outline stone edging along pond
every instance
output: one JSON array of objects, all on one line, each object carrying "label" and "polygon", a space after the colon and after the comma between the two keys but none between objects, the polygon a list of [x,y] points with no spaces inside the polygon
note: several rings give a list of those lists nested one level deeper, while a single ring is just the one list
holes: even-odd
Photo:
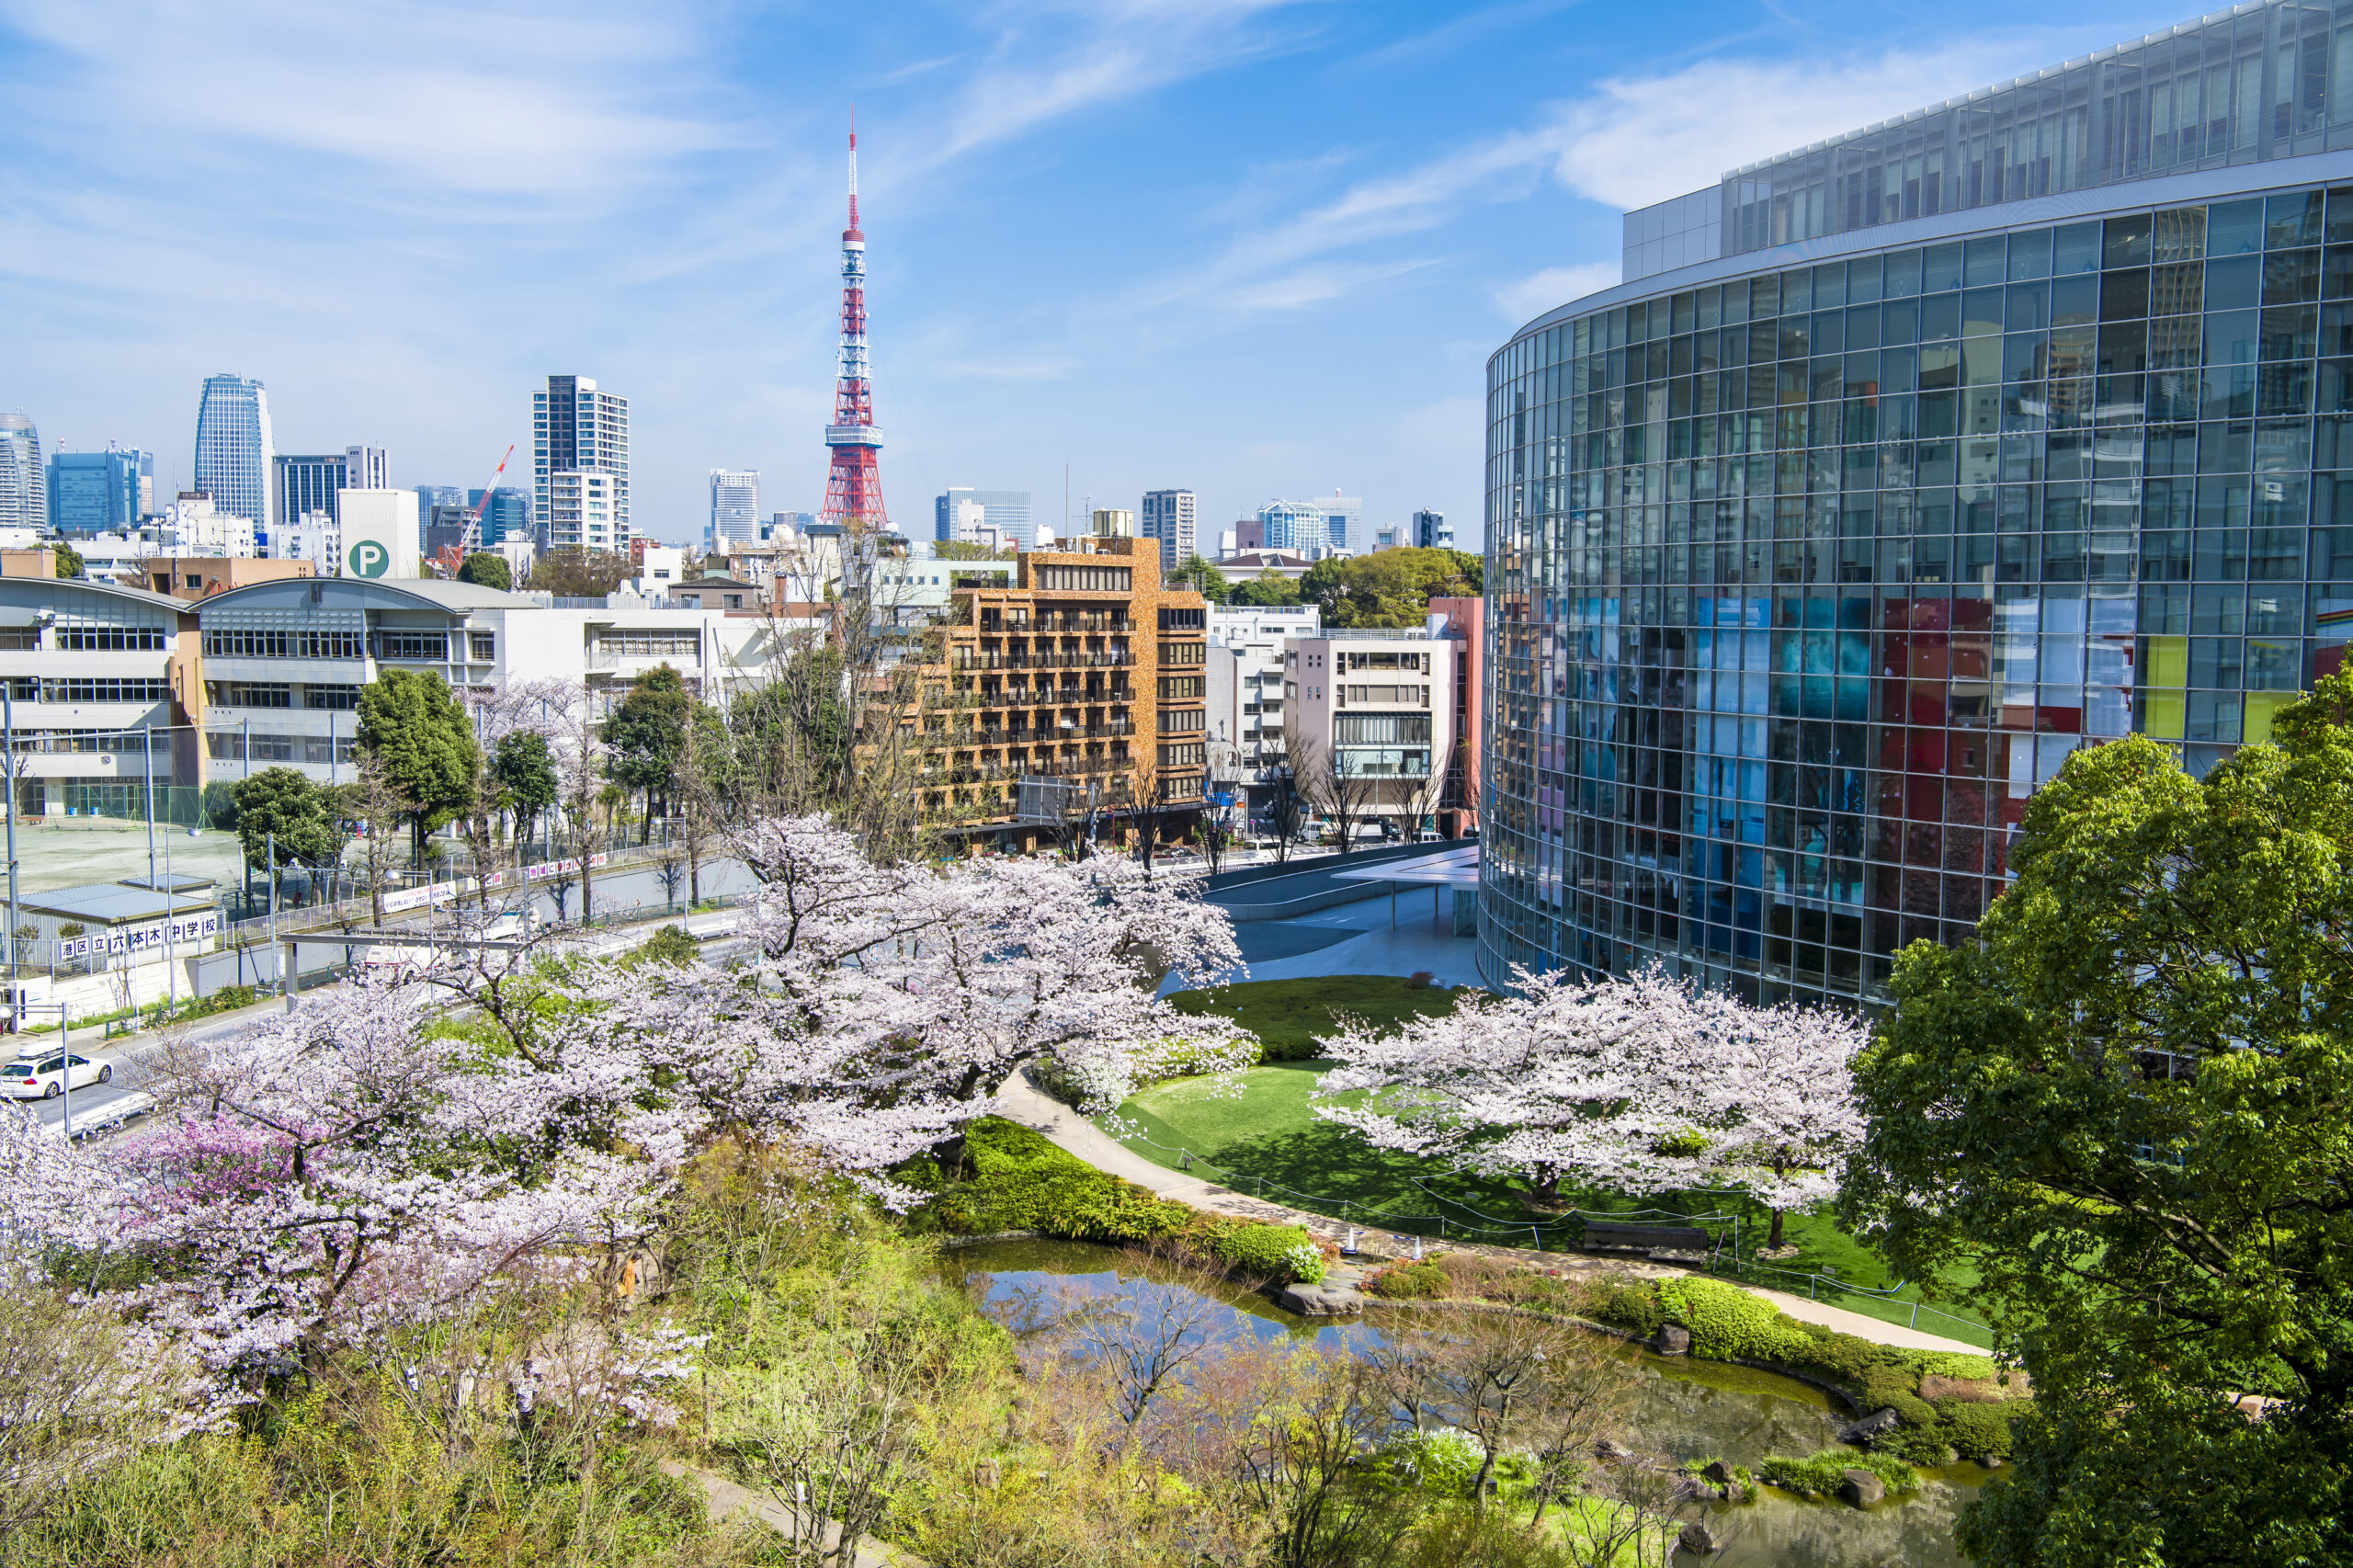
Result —
[{"label": "stone edging along pond", "polygon": [[[1469,1299],[1393,1300],[1369,1295],[1368,1303],[1398,1310],[1465,1310],[1487,1313],[1527,1316],[1551,1322],[1568,1324],[1647,1347],[1648,1338],[1633,1331],[1571,1314]],[[1743,1358],[1717,1358],[1686,1356],[1688,1359],[1743,1367],[1792,1379],[1836,1397],[1858,1416],[1867,1414],[1854,1393],[1821,1376],[1778,1363]]]},{"label": "stone edging along pond", "polygon": [[[1366,1303],[1393,1310],[1464,1310],[1503,1315],[1520,1315],[1578,1326],[1633,1344],[1647,1345],[1646,1337],[1631,1331],[1571,1314],[1470,1299],[1395,1300],[1368,1295]],[[1735,1365],[1786,1377],[1834,1396],[1858,1416],[1867,1414],[1852,1392],[1818,1375],[1778,1363],[1733,1357],[1716,1364]],[[946,1236],[936,1238],[942,1250],[955,1250],[984,1244],[1028,1240],[1069,1242],[1074,1239],[1035,1231],[1015,1231],[967,1236]],[[1118,1250],[1116,1243],[1087,1243],[1113,1250]],[[1263,1293],[1272,1293],[1276,1288],[1268,1286]]]}]

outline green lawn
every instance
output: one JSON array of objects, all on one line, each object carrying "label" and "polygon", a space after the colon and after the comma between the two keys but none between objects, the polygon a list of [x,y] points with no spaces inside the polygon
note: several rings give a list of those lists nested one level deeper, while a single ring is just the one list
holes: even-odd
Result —
[{"label": "green lawn", "polygon": [[1334,1033],[1343,1014],[1388,1028],[1410,1017],[1450,1011],[1457,992],[1442,987],[1412,988],[1405,979],[1391,976],[1343,975],[1240,983],[1211,989],[1174,992],[1166,1000],[1185,1014],[1230,1017],[1260,1039],[1267,1062],[1300,1061],[1319,1055],[1315,1037]]},{"label": "green lawn", "polygon": [[[1245,1191],[1374,1229],[1527,1246],[1577,1237],[1575,1222],[1551,1221],[1525,1209],[1522,1183],[1454,1174],[1432,1160],[1370,1149],[1362,1140],[1315,1115],[1311,1094],[1329,1062],[1278,1061],[1243,1074],[1241,1092],[1222,1094],[1204,1078],[1176,1079],[1145,1089],[1120,1108],[1120,1117],[1140,1135],[1126,1140],[1135,1153],[1172,1169],[1190,1168]],[[1371,1018],[1384,1002],[1396,1007],[1388,1019],[1449,1004],[1445,991],[1413,992],[1386,977],[1327,977],[1320,980],[1251,983],[1211,992],[1180,993],[1171,1000],[1197,999],[1187,1010],[1225,1013],[1272,1040],[1305,1040],[1336,1006]],[[1820,1273],[1865,1287],[1882,1288],[1889,1282],[1885,1264],[1825,1217],[1790,1216],[1785,1237],[1801,1251],[1774,1266],[1799,1275]],[[1770,1221],[1762,1208],[1724,1193],[1680,1192],[1643,1199],[1586,1189],[1573,1196],[1579,1207],[1616,1213],[1651,1207],[1682,1214],[1738,1213],[1744,1251],[1761,1245]],[[1907,1287],[1897,1303],[1824,1290],[1839,1305],[1894,1322],[1906,1322],[1918,1291]],[[1985,1334],[1922,1313],[1918,1327],[1982,1344]],[[1806,1294],[1806,1280],[1757,1275],[1754,1282]],[[1942,1301],[1936,1305],[1975,1324],[1979,1313]]]}]

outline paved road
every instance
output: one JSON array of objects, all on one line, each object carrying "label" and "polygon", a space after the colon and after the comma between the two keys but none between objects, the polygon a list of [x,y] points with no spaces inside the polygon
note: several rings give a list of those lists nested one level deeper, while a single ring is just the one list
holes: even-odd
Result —
[{"label": "paved road", "polygon": [[[153,1106],[149,1092],[159,1062],[160,1037],[147,1032],[101,1044],[95,1027],[75,1031],[74,1051],[90,1060],[112,1064],[113,1079],[107,1085],[84,1087],[51,1099],[25,1102],[45,1125],[63,1130],[70,1110],[74,1131],[78,1137],[116,1124]],[[273,998],[265,1003],[186,1026],[186,1038],[201,1041],[231,1034],[283,1007],[283,1000]],[[733,910],[688,916],[683,922],[714,957],[733,949],[729,937],[738,919]],[[589,952],[610,953],[631,948],[643,939],[648,924],[598,932],[585,946]],[[54,1049],[52,1035],[17,1037],[16,1044],[31,1044],[34,1050]],[[600,883],[599,908],[615,908],[603,901]]]}]

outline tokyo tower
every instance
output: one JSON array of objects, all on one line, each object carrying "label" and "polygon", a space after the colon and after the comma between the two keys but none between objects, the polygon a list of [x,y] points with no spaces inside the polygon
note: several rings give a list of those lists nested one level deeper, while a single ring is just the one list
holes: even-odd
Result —
[{"label": "tokyo tower", "polygon": [[856,519],[879,529],[888,527],[888,519],[880,484],[878,454],[882,439],[873,422],[872,395],[868,366],[864,277],[864,241],[858,212],[856,138],[854,121],[849,134],[848,223],[842,235],[842,295],[836,408],[824,437],[830,454],[829,474],[822,519],[838,525]]}]

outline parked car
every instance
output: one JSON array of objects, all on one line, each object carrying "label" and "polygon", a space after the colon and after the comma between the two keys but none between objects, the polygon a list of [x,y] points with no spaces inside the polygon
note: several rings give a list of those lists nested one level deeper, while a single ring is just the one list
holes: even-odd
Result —
[{"label": "parked car", "polygon": [[0,1084],[13,1098],[46,1098],[58,1096],[66,1087],[67,1062],[71,1062],[71,1086],[75,1089],[109,1083],[113,1075],[111,1063],[96,1062],[81,1056],[61,1054],[41,1058],[27,1058],[11,1062],[0,1070]]}]

